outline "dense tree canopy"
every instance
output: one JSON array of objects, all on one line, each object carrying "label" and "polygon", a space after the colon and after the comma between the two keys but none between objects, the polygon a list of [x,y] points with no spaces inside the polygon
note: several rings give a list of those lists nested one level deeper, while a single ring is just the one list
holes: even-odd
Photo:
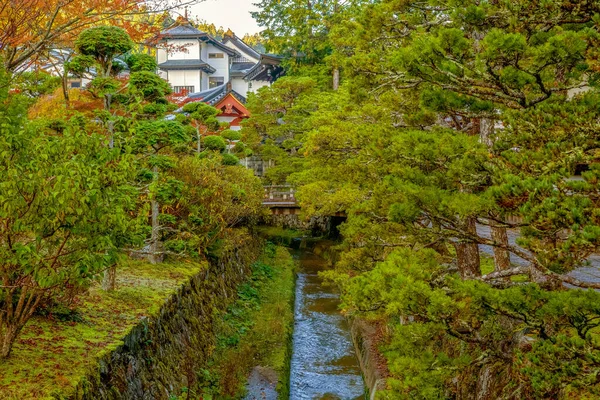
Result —
[{"label": "dense tree canopy", "polygon": [[2,341],[0,357],[8,357],[15,338],[39,305],[58,300],[67,301],[87,287],[99,273],[116,262],[120,246],[136,242],[128,213],[134,209],[136,192],[131,185],[132,157],[120,155],[106,146],[105,137],[97,133],[86,133],[82,118],[74,117],[68,121],[44,121],[28,122],[25,117],[21,99],[12,96],[5,99],[0,113],[2,135],[0,140],[1,170],[0,252],[2,260],[0,267],[0,337]]},{"label": "dense tree canopy", "polygon": [[[386,1],[345,3],[344,18],[315,17],[313,9],[300,10],[287,3],[262,3],[271,11],[258,14],[267,24],[272,47],[287,48],[293,64],[299,55],[318,69],[338,59],[342,81],[339,91],[328,91],[315,69],[291,69],[290,76],[259,92],[249,103],[253,116],[244,127],[245,137],[263,157],[276,163],[265,175],[272,182],[289,182],[299,186],[298,197],[306,215],[347,215],[341,228],[343,249],[336,271],[325,274],[342,288],[345,311],[354,315],[385,320],[390,332],[381,345],[392,375],[381,398],[592,398],[598,395],[598,298],[594,290],[600,285],[579,271],[600,248],[599,192],[598,79],[599,6],[597,2],[467,1]],[[310,57],[305,48],[317,32],[328,56]]]},{"label": "dense tree canopy", "polygon": [[[215,117],[220,111],[203,103],[185,105],[185,113],[166,116],[179,108],[166,99],[171,87],[155,73],[155,61],[142,54],[130,54],[134,44],[126,31],[118,27],[98,26],[83,31],[74,44],[78,53],[67,66],[74,72],[96,74],[91,84],[77,93],[77,101],[66,107],[53,106],[54,95],[44,97],[53,81],[44,75],[24,74],[15,80],[12,72],[0,67],[0,259],[0,358],[8,357],[19,332],[37,310],[57,304],[71,305],[103,276],[102,287],[106,290],[114,290],[119,263],[131,253],[158,263],[166,257],[177,260],[198,260],[218,254],[225,238],[236,228],[246,238],[246,226],[254,224],[261,212],[263,190],[259,180],[241,166],[233,153],[222,154],[228,144],[219,134],[224,128]],[[196,151],[202,137],[196,136],[196,127],[223,145],[214,151]],[[131,70],[129,77],[117,76],[117,57],[124,58]],[[49,112],[37,112],[37,104],[48,101]],[[224,133],[228,141],[239,141],[239,136]]]}]

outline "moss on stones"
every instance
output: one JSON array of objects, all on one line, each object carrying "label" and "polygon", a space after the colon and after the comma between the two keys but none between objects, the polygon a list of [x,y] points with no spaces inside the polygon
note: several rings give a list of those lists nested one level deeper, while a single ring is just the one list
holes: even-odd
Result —
[{"label": "moss on stones", "polygon": [[215,347],[213,326],[216,313],[228,304],[225,300],[235,295],[237,285],[247,276],[251,264],[258,256],[261,244],[247,235],[236,235],[231,244],[224,247],[219,258],[208,263],[170,263],[154,265],[138,261],[129,261],[119,270],[117,291],[105,293],[98,287],[92,288],[76,307],[84,322],[58,321],[39,316],[32,319],[15,345],[12,358],[0,363],[0,399],[42,399],[104,400],[121,399],[169,399],[171,395],[195,384],[197,369],[205,363]]},{"label": "moss on stones", "polygon": [[217,342],[214,354],[199,375],[202,377],[192,391],[196,398],[215,399],[236,399],[243,395],[247,379],[254,367],[260,366],[275,371],[278,378],[277,388],[281,399],[289,398],[289,379],[293,325],[294,288],[295,284],[295,263],[286,248],[268,245],[260,259],[253,265],[251,278],[239,286],[237,292],[237,298],[217,320],[216,332]]}]

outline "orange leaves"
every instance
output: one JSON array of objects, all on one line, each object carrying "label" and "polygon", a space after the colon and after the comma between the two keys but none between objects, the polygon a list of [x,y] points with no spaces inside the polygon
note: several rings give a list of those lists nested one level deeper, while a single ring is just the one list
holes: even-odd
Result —
[{"label": "orange leaves", "polygon": [[[52,94],[40,97],[29,111],[29,119],[35,119],[41,117],[53,119],[52,118],[59,119],[67,113],[64,102],[60,87]],[[69,94],[71,102],[71,111],[81,112],[87,114],[103,107],[102,99],[95,99],[87,92],[77,89],[70,89]]]},{"label": "orange leaves", "polygon": [[82,30],[95,25],[108,24],[123,27],[134,40],[140,43],[160,30],[160,22],[164,16],[151,14],[149,10],[141,0],[0,0],[0,54],[8,70],[14,70],[28,65],[36,59],[42,51],[54,48],[66,47],[70,49],[75,38]]},{"label": "orange leaves", "polygon": [[15,47],[22,43],[25,43],[31,40],[35,34],[36,28],[41,25],[45,16],[49,9],[46,1],[40,0],[24,0],[20,1],[8,0],[0,0],[0,50],[10,47]]}]

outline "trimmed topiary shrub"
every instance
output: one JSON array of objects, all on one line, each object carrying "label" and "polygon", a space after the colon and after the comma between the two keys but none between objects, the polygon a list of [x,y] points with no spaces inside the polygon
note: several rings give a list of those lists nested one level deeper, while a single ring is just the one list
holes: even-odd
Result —
[{"label": "trimmed topiary shrub", "polygon": [[210,150],[219,151],[221,152],[225,150],[226,146],[226,142],[225,141],[222,137],[218,136],[207,136],[202,139],[202,143],[205,148]]},{"label": "trimmed topiary shrub", "polygon": [[222,164],[225,165],[235,165],[239,164],[239,158],[232,154],[223,154],[222,159]]}]

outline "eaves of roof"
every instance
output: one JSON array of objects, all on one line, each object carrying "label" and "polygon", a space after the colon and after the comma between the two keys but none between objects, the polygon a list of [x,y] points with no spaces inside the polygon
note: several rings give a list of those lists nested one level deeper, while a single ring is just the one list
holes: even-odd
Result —
[{"label": "eaves of roof", "polygon": [[199,39],[203,41],[209,43],[218,48],[229,55],[230,56],[242,56],[236,51],[226,46],[215,38],[208,34],[203,34]]},{"label": "eaves of roof", "polygon": [[179,70],[200,69],[207,73],[213,73],[217,70],[211,66],[207,63],[202,60],[168,60],[158,65],[159,69],[168,70]]},{"label": "eaves of roof", "polygon": [[260,58],[260,54],[251,47],[242,41],[241,39],[234,35],[233,36],[229,35],[226,35],[223,39],[223,43],[230,41],[241,50],[253,57],[258,59]]},{"label": "eaves of roof", "polygon": [[206,103],[210,105],[214,105],[222,99],[229,94],[231,94],[239,101],[243,104],[247,103],[246,102],[246,98],[237,92],[229,88],[227,83],[214,88],[200,92],[189,94],[187,98],[194,99],[191,101],[201,101]]}]

